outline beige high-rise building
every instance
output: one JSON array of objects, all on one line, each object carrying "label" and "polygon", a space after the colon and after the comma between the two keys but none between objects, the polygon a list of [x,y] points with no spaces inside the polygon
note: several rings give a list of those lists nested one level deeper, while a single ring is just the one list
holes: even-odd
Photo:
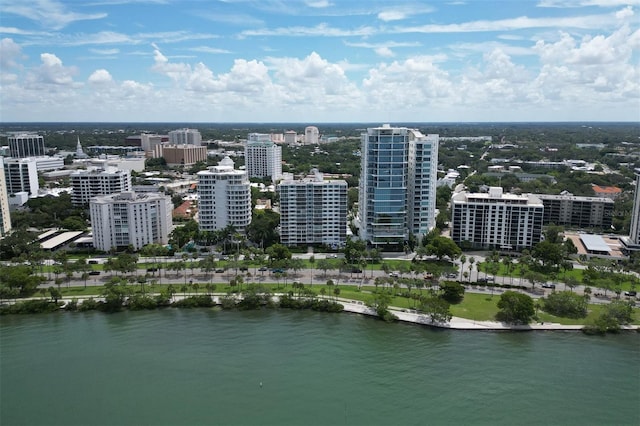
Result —
[{"label": "beige high-rise building", "polygon": [[162,145],[156,145],[154,152],[156,158],[160,157],[164,158],[168,166],[172,167],[181,166],[192,166],[199,162],[207,162],[207,146],[187,145],[172,145],[164,144]]}]

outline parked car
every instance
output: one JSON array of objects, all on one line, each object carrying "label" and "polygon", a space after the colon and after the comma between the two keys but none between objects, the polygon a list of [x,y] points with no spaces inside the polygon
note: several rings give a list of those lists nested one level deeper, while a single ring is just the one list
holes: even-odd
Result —
[{"label": "parked car", "polygon": [[541,285],[543,288],[554,289],[556,288],[555,284],[551,283],[544,283]]},{"label": "parked car", "polygon": [[158,269],[154,267],[150,268],[147,268],[147,272],[156,272]]},{"label": "parked car", "polygon": [[362,269],[356,267],[352,267],[350,272],[353,273],[362,273]]},{"label": "parked car", "polygon": [[91,271],[90,270],[89,275],[100,275],[100,271]]},{"label": "parked car", "polygon": [[447,276],[445,277],[450,278],[454,278],[454,279],[458,277],[458,274],[454,273],[449,273],[445,275]]},{"label": "parked car", "polygon": [[397,278],[399,277],[399,273],[397,272],[392,272],[388,275],[393,278]]},{"label": "parked car", "polygon": [[626,296],[632,297],[636,297],[637,293],[636,291],[625,291],[624,294]]},{"label": "parked car", "polygon": [[272,268],[272,273],[284,273],[284,269],[280,268],[274,268],[273,270]]},{"label": "parked car", "polygon": [[214,270],[216,271],[214,272],[218,273],[222,273],[226,270],[223,268],[218,268]]},{"label": "parked car", "polygon": [[262,272],[266,271],[269,269],[265,266],[263,266],[258,269],[258,270]]}]

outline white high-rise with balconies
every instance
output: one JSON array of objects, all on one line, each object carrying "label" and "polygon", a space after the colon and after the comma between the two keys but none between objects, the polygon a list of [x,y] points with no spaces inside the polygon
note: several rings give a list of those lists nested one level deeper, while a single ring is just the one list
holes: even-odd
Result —
[{"label": "white high-rise with balconies", "polygon": [[247,142],[245,149],[245,166],[247,171],[248,177],[264,178],[269,177],[274,183],[282,177],[282,147],[272,142],[270,134],[250,133]]},{"label": "white high-rise with balconies", "polygon": [[361,137],[361,170],[358,214],[360,238],[375,246],[392,245],[403,245],[411,235],[421,237],[435,226],[435,192],[439,136],[434,134],[426,135],[417,130],[404,127],[393,127],[386,124],[380,127],[368,129]]},{"label": "white high-rise with balconies", "polygon": [[30,196],[37,196],[39,189],[38,173],[37,168],[37,161],[33,158],[4,158],[4,170],[6,186],[6,190],[9,195],[21,192],[26,192]]},{"label": "white high-rise with balconies", "polygon": [[469,193],[465,191],[453,194],[451,201],[452,208],[451,235],[452,240],[460,245],[478,249],[511,250],[520,250],[531,247],[541,241],[544,210],[543,202],[533,194],[520,195],[504,193],[502,187],[490,187],[488,193]]},{"label": "white high-rise with balconies", "polygon": [[202,138],[200,132],[196,129],[183,128],[178,130],[170,131],[168,134],[169,140],[169,144],[176,145],[193,145],[200,146],[202,142]]},{"label": "white high-rise with balconies", "polygon": [[285,178],[278,186],[278,192],[280,196],[280,234],[282,244],[292,246],[311,244],[321,244],[332,247],[343,247],[346,241],[347,225],[347,183],[343,180],[324,180],[323,175],[316,170],[312,170],[313,176],[298,180],[292,178]]},{"label": "white high-rise with balconies", "polygon": [[72,194],[72,203],[76,206],[82,206],[88,204],[92,197],[122,193],[131,190],[131,175],[129,170],[122,170],[109,166],[105,168],[98,168],[94,167],[83,170],[74,171],[70,175],[71,185],[73,189]]},{"label": "white high-rise with balconies", "polygon": [[238,232],[243,232],[251,220],[251,200],[250,183],[245,171],[235,169],[233,160],[226,156],[217,166],[210,167],[206,170],[198,172],[198,218],[200,231],[213,231],[222,229],[232,224]]},{"label": "white high-rise with balconies", "polygon": [[172,230],[172,215],[173,205],[169,196],[158,193],[144,193],[125,192],[121,193],[93,198],[90,203],[90,213],[94,244],[95,249],[108,251],[114,248],[124,248],[130,246],[137,250],[148,244],[167,244],[169,234]]}]

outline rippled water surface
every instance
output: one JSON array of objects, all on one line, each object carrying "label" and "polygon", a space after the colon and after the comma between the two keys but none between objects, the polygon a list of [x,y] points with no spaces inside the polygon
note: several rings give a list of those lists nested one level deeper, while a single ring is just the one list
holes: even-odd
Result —
[{"label": "rippled water surface", "polygon": [[233,312],[170,309],[150,312],[100,313],[68,313],[0,318],[0,425],[229,425],[236,424],[321,425],[359,424],[366,425],[464,425],[468,424],[505,425],[640,425],[640,337],[636,334],[590,338],[579,333],[533,332],[520,333],[445,331],[403,324],[386,324],[373,319],[349,314],[330,314],[290,311]]}]

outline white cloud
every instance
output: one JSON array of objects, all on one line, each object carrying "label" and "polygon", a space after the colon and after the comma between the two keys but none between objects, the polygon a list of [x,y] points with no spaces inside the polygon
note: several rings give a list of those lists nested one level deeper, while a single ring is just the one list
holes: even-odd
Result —
[{"label": "white cloud", "polygon": [[102,19],[108,16],[106,13],[102,13],[86,14],[69,11],[63,3],[53,0],[33,0],[26,2],[19,0],[3,0],[3,13],[15,14],[38,22],[43,26],[58,30],[63,28],[72,23],[77,21]]},{"label": "white cloud", "polygon": [[455,33],[478,32],[497,32],[539,28],[566,28],[589,29],[597,29],[608,28],[618,24],[617,12],[608,14],[560,17],[531,18],[526,16],[506,19],[494,20],[484,20],[474,21],[452,24],[432,24],[419,26],[405,27],[396,27],[389,32],[406,33]]},{"label": "white cloud", "polygon": [[538,7],[561,8],[573,8],[593,6],[606,7],[614,7],[630,5],[640,5],[640,0],[542,0],[537,5]]},{"label": "white cloud", "polygon": [[10,38],[3,38],[0,42],[0,68],[15,68],[19,66],[17,60],[23,57],[21,50],[21,47]]},{"label": "white cloud", "polygon": [[255,29],[242,31],[239,37],[260,36],[289,36],[294,37],[315,36],[338,37],[369,36],[377,33],[377,30],[370,26],[366,26],[354,29],[342,29],[331,27],[324,22],[313,27],[303,27],[299,26],[293,27],[283,27],[272,29]]},{"label": "white cloud", "polygon": [[65,67],[60,59],[55,54],[47,53],[40,54],[42,65],[35,70],[35,73],[31,74],[32,82],[36,84],[47,84],[59,86],[74,86],[73,75],[77,72],[75,67]]},{"label": "white cloud", "polygon": [[232,52],[230,51],[225,49],[217,48],[206,46],[197,46],[199,47],[193,47],[188,49],[191,51],[214,54],[229,54]]},{"label": "white cloud", "polygon": [[319,0],[315,1],[307,1],[306,4],[308,7],[315,8],[326,8],[332,6],[333,6],[333,4],[326,0]]},{"label": "white cloud", "polygon": [[398,10],[386,10],[388,11],[383,11],[378,13],[378,19],[387,22],[387,21],[391,21],[402,20],[406,18],[406,14],[402,11]]},{"label": "white cloud", "polygon": [[395,55],[391,49],[385,46],[381,47],[379,47],[374,49],[375,53],[379,56],[384,57],[394,57]]},{"label": "white cloud", "polygon": [[95,71],[89,76],[88,81],[89,83],[101,85],[102,84],[106,84],[110,83],[114,80],[111,75],[106,69],[100,69]]},{"label": "white cloud", "polygon": [[118,54],[120,51],[119,49],[115,48],[108,49],[104,49],[90,48],[89,51],[96,54],[109,56]]}]

